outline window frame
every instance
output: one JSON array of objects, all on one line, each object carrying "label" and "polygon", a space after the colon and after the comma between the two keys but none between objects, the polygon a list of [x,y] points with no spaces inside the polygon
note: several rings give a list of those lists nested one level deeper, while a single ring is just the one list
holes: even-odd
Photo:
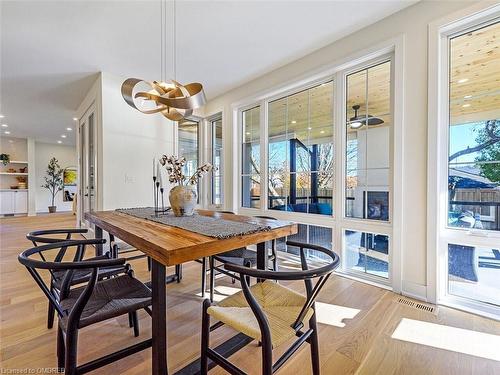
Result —
[{"label": "window frame", "polygon": [[[263,168],[263,160],[265,156],[267,159],[267,151],[262,149],[267,146],[267,142],[263,143],[262,141],[263,131],[263,117],[265,118],[266,124],[265,132],[267,133],[267,113],[264,117],[261,103],[254,103],[249,105],[239,108],[237,112],[237,122],[238,126],[237,137],[237,143],[238,157],[236,161],[237,167],[237,183],[233,186],[237,186],[238,196],[237,204],[234,206],[241,210],[248,210],[252,212],[248,215],[257,215],[262,211],[264,204],[267,204],[267,197],[260,196],[260,208],[243,207],[242,204],[243,200],[242,187],[242,178],[246,176],[252,176],[252,173],[243,173],[243,153],[242,146],[244,142],[243,125],[243,112],[254,109],[259,107],[260,114],[259,123],[259,142],[260,146],[259,153],[260,161],[259,165],[260,171],[260,177],[261,185],[265,175],[267,179],[267,172]],[[267,108],[267,103],[264,103],[266,110]]]},{"label": "window frame", "polygon": [[[341,183],[342,189],[340,193],[341,203],[339,207],[341,210],[338,221],[341,226],[339,242],[342,250],[342,270],[344,274],[353,276],[358,279],[366,280],[378,285],[393,286],[401,282],[397,277],[400,267],[398,259],[399,253],[394,256],[394,241],[393,236],[397,233],[394,229],[395,198],[394,196],[397,183],[395,176],[395,163],[397,158],[394,156],[396,146],[395,141],[396,122],[395,105],[395,51],[385,53],[344,70],[341,74],[342,80],[342,95],[341,99],[342,111],[338,114],[343,116],[338,119],[337,123],[341,129],[341,146],[340,148],[342,153],[340,161],[341,175]],[[347,77],[352,74],[388,61],[391,61],[391,93],[390,102],[391,114],[393,118],[390,130],[390,135],[389,144],[391,148],[389,154],[389,220],[387,221],[350,217],[346,217],[346,164],[347,130],[345,124],[347,116]],[[353,231],[369,233],[374,233],[388,236],[389,258],[388,277],[387,279],[377,276],[350,269],[347,266],[345,254],[346,248],[346,240],[344,234],[347,231]],[[397,266],[394,262],[398,262]]]},{"label": "window frame", "polygon": [[[197,149],[198,167],[204,162],[203,147],[205,143],[205,138],[203,130],[205,128],[204,124],[205,120],[199,116],[191,115],[193,116],[186,117],[185,120],[190,121],[197,122],[198,126],[197,133]],[[203,207],[206,200],[204,194],[207,190],[202,178],[202,182],[198,184],[198,201],[196,207],[198,208]],[[174,136],[175,140],[174,145],[174,154],[180,157],[179,136],[179,123],[175,120],[174,132]]]},{"label": "window frame", "polygon": [[[269,145],[268,129],[269,127],[267,115],[268,115],[269,105],[271,102],[285,98],[303,91],[317,87],[323,84],[332,82],[333,89],[332,98],[333,96],[332,113],[333,128],[332,135],[332,143],[334,146],[335,159],[336,155],[335,141],[336,137],[335,117],[336,105],[335,101],[336,83],[335,85],[336,74],[322,78],[322,79],[313,81],[282,93],[277,93],[273,96],[265,99],[265,122],[266,120],[265,127],[265,159],[264,163],[261,156],[261,162],[260,169],[264,168],[266,172],[266,178],[265,211],[272,216],[272,213],[277,211],[268,208],[268,196],[267,192],[268,188],[268,169],[269,165],[268,161]],[[312,215],[322,218],[334,218],[336,211],[335,209],[336,205],[335,198],[336,184],[334,180],[334,185],[332,191],[332,215],[325,215],[310,213],[302,213],[294,212],[294,217],[305,215],[308,217]],[[332,172],[335,176],[335,164]],[[309,170],[308,173],[310,174],[313,172]],[[261,137],[263,136],[261,131]],[[287,164],[289,161],[287,158]]]},{"label": "window frame", "polygon": [[215,204],[213,195],[214,177],[213,172],[210,173],[210,177],[207,181],[205,189],[207,193],[205,207],[216,209],[220,209],[224,207],[224,203],[225,199],[224,195],[225,165],[224,161],[225,159],[224,154],[225,144],[224,127],[223,112],[221,111],[204,118],[203,122],[206,129],[206,142],[202,143],[207,145],[206,150],[206,155],[202,160],[206,160],[213,165],[215,146],[214,128],[215,124],[214,123],[219,120],[221,121],[222,135],[222,152],[221,157],[222,173],[220,176],[221,200],[221,204]]},{"label": "window frame", "polygon": [[[305,224],[332,228],[332,246],[337,252],[344,251],[343,234],[345,230],[354,230],[389,235],[389,248],[390,274],[387,280],[377,277],[372,278],[358,273],[346,272],[344,260],[339,272],[343,275],[398,292],[402,291],[401,262],[402,227],[403,177],[403,122],[404,36],[400,35],[389,40],[335,62],[327,68],[307,74],[300,78],[232,104],[233,116],[233,123],[237,125],[234,137],[234,143],[238,151],[237,166],[233,168],[234,184],[238,188],[232,205],[238,213],[246,215],[270,215],[283,220],[290,220]],[[261,181],[268,182],[268,123],[267,119],[269,102],[273,101],[332,80],[333,80],[333,142],[335,150],[334,183],[332,202],[333,216],[316,214],[291,212],[268,209],[267,189],[261,193],[261,209],[242,207],[242,186],[241,182],[242,170],[242,112],[260,105],[261,112],[260,135],[261,146],[260,150]],[[390,222],[381,222],[376,220],[349,218],[344,217],[345,213],[345,136],[346,128],[345,88],[346,73],[361,70],[363,66],[374,65],[373,61],[387,61],[390,55],[392,73],[391,92],[392,136],[390,142],[392,146],[392,173],[389,180],[391,186],[390,203],[391,207]]]},{"label": "window frame", "polygon": [[496,233],[486,230],[462,228],[453,228],[448,226],[448,165],[449,143],[449,86],[449,42],[451,38],[481,27],[485,27],[500,20],[500,4],[492,5],[477,4],[436,21],[429,25],[429,51],[428,58],[429,81],[428,109],[428,165],[437,165],[437,169],[428,168],[427,239],[427,299],[431,302],[449,306],[493,318],[498,320],[500,315],[500,308],[489,304],[449,294],[448,290],[448,244],[452,243],[470,246],[493,247],[492,242],[500,240],[500,232]]}]

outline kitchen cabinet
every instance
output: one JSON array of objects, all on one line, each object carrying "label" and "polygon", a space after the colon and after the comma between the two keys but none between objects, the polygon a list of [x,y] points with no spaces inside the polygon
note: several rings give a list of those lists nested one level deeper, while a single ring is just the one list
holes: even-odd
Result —
[{"label": "kitchen cabinet", "polygon": [[28,190],[2,190],[0,193],[0,215],[19,214],[26,214],[28,210]]}]

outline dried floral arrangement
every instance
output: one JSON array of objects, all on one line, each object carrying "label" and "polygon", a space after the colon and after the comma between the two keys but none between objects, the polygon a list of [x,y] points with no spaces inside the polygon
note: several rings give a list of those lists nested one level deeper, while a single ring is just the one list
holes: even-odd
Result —
[{"label": "dried floral arrangement", "polygon": [[164,155],[159,159],[160,164],[165,167],[168,174],[170,184],[171,183],[176,183],[182,186],[187,179],[187,185],[196,185],[202,177],[206,174],[211,171],[216,170],[209,162],[199,167],[191,177],[187,178],[182,171],[184,166],[186,165],[186,159],[183,157],[180,158],[174,155],[170,156]]}]

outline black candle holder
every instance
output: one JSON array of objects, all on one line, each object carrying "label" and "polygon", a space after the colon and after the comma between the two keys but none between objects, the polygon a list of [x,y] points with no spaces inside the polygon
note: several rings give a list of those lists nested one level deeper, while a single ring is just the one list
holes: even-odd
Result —
[{"label": "black candle holder", "polygon": [[[156,218],[160,214],[164,214],[170,210],[170,207],[165,207],[164,202],[164,188],[160,186],[160,182],[158,181],[156,176],[153,176],[153,182],[154,204],[154,211]],[[161,204],[160,206],[160,202],[161,200]]]}]

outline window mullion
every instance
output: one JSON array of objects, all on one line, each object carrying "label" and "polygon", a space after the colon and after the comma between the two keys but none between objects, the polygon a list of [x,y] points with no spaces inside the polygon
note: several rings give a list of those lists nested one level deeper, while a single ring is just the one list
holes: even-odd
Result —
[{"label": "window mullion", "polygon": [[[345,153],[346,141],[345,120],[346,116],[345,111],[345,100],[346,96],[345,89],[345,74],[339,72],[335,75],[334,84],[334,117],[335,121],[334,134],[335,160],[334,169],[335,173],[334,192],[333,200],[335,200],[334,209],[335,228],[334,243],[339,252],[344,248],[342,231],[345,212],[344,201],[345,203]],[[345,256],[341,256],[341,269],[345,271]]]},{"label": "window mullion", "polygon": [[261,111],[260,112],[260,156],[261,188],[261,205],[260,210],[263,212],[267,210],[268,206],[269,187],[268,178],[268,110],[268,102],[264,100],[260,104]]}]

